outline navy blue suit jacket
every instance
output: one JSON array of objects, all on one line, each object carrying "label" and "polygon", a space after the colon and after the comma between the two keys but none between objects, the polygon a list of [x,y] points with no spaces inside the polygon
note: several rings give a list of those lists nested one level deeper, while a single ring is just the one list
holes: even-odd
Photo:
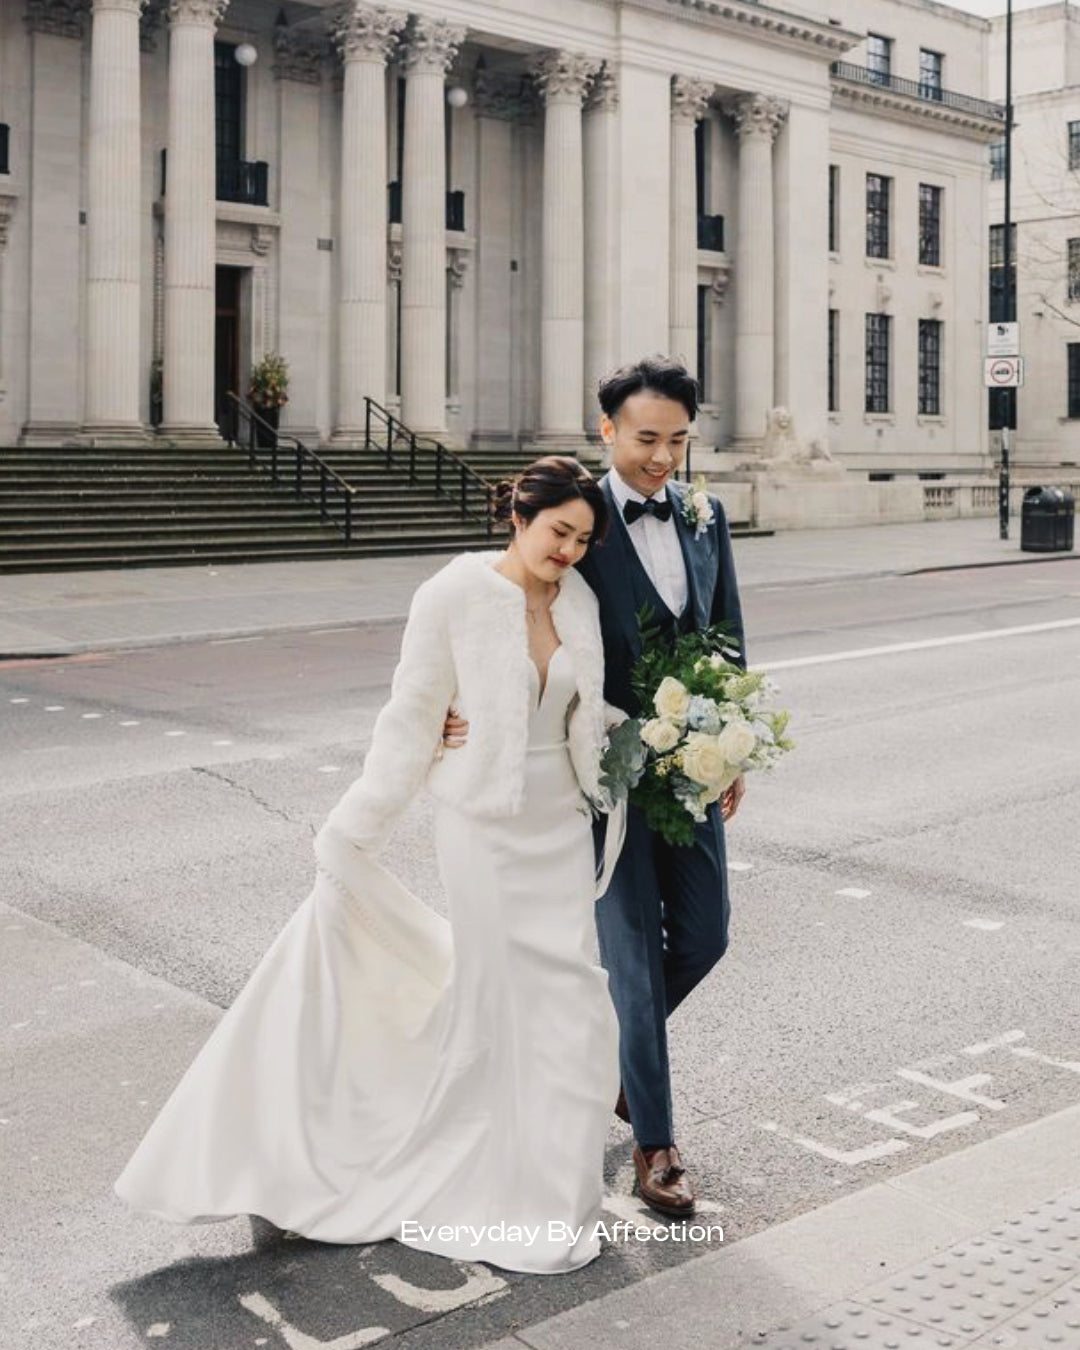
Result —
[{"label": "navy blue suit jacket", "polygon": [[[605,699],[634,716],[640,710],[630,682],[632,667],[642,653],[629,568],[642,566],[606,474],[601,481],[611,516],[607,539],[593,547],[577,567],[598,598],[605,659]],[[739,665],[746,666],[743,623],[729,530],[721,502],[709,494],[714,519],[701,536],[683,519],[682,508],[687,486],[669,480],[667,488],[674,505],[674,519],[685,563],[694,630],[717,624],[726,626],[740,652]]]}]

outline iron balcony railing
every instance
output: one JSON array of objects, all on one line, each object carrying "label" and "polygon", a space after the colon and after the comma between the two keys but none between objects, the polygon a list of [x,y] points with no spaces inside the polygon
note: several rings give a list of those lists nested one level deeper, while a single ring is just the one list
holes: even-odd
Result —
[{"label": "iron balcony railing", "polygon": [[844,62],[834,62],[830,67],[832,76],[849,82],[878,87],[925,101],[937,103],[948,108],[1004,123],[1005,107],[1000,104],[947,90],[929,82],[906,79],[889,73],[875,70]]},{"label": "iron balcony railing", "polygon": [[697,247],[701,250],[724,252],[724,217],[720,215],[699,214],[697,218]]},{"label": "iron balcony railing", "polygon": [[[251,162],[239,160],[219,160],[216,166],[216,200],[259,206],[268,206],[268,185],[269,165],[263,161]],[[162,149],[160,155],[161,195],[165,196],[167,176],[167,149]]]},{"label": "iron balcony railing", "polygon": [[[445,229],[449,231],[465,232],[465,194],[463,190],[447,191],[445,202]],[[393,180],[387,184],[388,210],[388,223],[393,224],[402,224],[402,190],[400,180]]]}]

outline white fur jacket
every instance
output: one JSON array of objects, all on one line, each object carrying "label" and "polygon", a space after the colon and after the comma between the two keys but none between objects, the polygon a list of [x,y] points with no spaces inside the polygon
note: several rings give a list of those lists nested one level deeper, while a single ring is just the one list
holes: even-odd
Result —
[{"label": "white fur jacket", "polygon": [[[422,784],[437,797],[467,812],[490,817],[517,815],[522,809],[531,689],[524,591],[493,568],[502,552],[460,554],[415,591],[388,700],[378,716],[361,776],[350,786],[326,822],[360,848],[377,850]],[[603,701],[603,652],[597,600],[587,582],[571,567],[562,578],[550,610],[555,630],[574,662],[579,689],[568,718],[568,749],[585,802],[603,811],[611,806],[598,782],[606,726],[626,716]],[[470,724],[466,745],[442,752],[442,728],[451,704]]]}]

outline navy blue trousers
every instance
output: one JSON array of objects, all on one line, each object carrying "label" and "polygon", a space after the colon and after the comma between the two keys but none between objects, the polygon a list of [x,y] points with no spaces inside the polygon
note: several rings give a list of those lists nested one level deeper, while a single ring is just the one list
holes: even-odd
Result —
[{"label": "navy blue trousers", "polygon": [[[727,948],[730,908],[727,881],[724,829],[719,803],[710,805],[706,822],[696,825],[693,847],[672,846],[646,827],[644,815],[634,805],[628,807],[626,838],[608,890],[596,903],[598,946],[620,1025],[620,1062],[622,1081],[636,1140],[642,1145],[666,1145],[674,1142],[666,1019],[721,958]],[[599,852],[607,822],[604,816],[593,827]]]}]

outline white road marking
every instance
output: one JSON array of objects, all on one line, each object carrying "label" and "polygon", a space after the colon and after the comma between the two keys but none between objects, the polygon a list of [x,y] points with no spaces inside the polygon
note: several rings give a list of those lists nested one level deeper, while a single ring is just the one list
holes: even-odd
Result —
[{"label": "white road marking", "polygon": [[317,771],[321,773],[334,773],[340,771],[340,766],[334,765],[324,765],[318,767]]},{"label": "white road marking", "polygon": [[81,715],[82,719],[89,720],[99,719],[104,715],[99,712],[88,712]]},{"label": "white road marking", "polygon": [[24,704],[29,702],[29,699],[25,697],[13,697],[8,700],[13,704]]},{"label": "white road marking", "polygon": [[223,639],[211,640],[209,645],[222,645],[249,642],[259,641],[263,640],[264,635],[258,634],[256,635],[235,637]]},{"label": "white road marking", "polygon": [[171,1329],[171,1324],[167,1322],[153,1323],[146,1331],[145,1334],[148,1338],[159,1338],[167,1336]]},{"label": "white road marking", "polygon": [[729,870],[743,872],[753,869],[753,864],[748,862],[732,860],[728,859],[727,866]]},{"label": "white road marking", "polygon": [[187,735],[187,732],[183,730],[169,730],[163,734],[168,737],[175,737]]},{"label": "white road marking", "polygon": [[1080,626],[1080,617],[992,630],[980,630],[973,633],[951,635],[946,637],[925,639],[874,647],[766,662],[750,666],[753,671],[768,671],[809,666],[899,653],[1017,636]]},{"label": "white road marking", "polygon": [[211,743],[215,746],[229,746],[233,744],[233,741],[226,739],[222,739],[220,740],[216,740]]},{"label": "white road marking", "polygon": [[964,925],[981,931],[996,931],[1004,926],[1003,921],[998,921],[980,918],[975,918],[963,921]]},{"label": "white road marking", "polygon": [[239,1296],[240,1304],[278,1332],[290,1350],[356,1350],[382,1337],[390,1334],[389,1329],[382,1327],[365,1328],[330,1341],[323,1341],[304,1333],[286,1321],[275,1306],[259,1292]]},{"label": "white road marking", "polygon": [[984,1086],[992,1081],[989,1074],[976,1074],[964,1079],[949,1082],[929,1075],[917,1069],[902,1068],[897,1071],[898,1076],[907,1080],[982,1107],[992,1110],[1004,1110],[1007,1103],[999,1099],[987,1097],[975,1092],[974,1088]]},{"label": "white road marking", "polygon": [[807,1149],[828,1159],[852,1166],[907,1150],[910,1146],[907,1142],[894,1138],[870,1144],[860,1149],[840,1150],[788,1129],[773,1121],[761,1122],[761,1127],[769,1132],[778,1134],[800,1144]]},{"label": "white road marking", "polygon": [[1014,1029],[990,1040],[963,1047],[962,1052],[972,1056],[980,1055],[994,1049],[1003,1048],[1025,1038],[1024,1030]]},{"label": "white road marking", "polygon": [[47,705],[44,710],[48,712],[63,711],[65,705]]},{"label": "white road marking", "polygon": [[464,1285],[454,1289],[431,1289],[415,1285],[392,1273],[373,1274],[371,1278],[382,1288],[407,1306],[428,1313],[446,1313],[473,1302],[480,1297],[509,1292],[507,1283],[479,1263],[454,1260],[453,1265],[466,1277]]},{"label": "white road marking", "polygon": [[30,1020],[26,1020],[15,1024],[10,1024],[10,1029],[14,1030],[17,1029],[21,1029],[31,1024]]},{"label": "white road marking", "polygon": [[73,1325],[73,1329],[84,1329],[94,1324],[97,1320],[96,1316],[91,1315],[78,1319]]},{"label": "white road marking", "polygon": [[839,888],[835,893],[835,895],[853,898],[866,898],[872,893],[870,890],[853,887]]},{"label": "white road marking", "polygon": [[137,726],[141,723],[137,720],[124,720],[126,721],[121,721],[119,725],[125,727]]}]

